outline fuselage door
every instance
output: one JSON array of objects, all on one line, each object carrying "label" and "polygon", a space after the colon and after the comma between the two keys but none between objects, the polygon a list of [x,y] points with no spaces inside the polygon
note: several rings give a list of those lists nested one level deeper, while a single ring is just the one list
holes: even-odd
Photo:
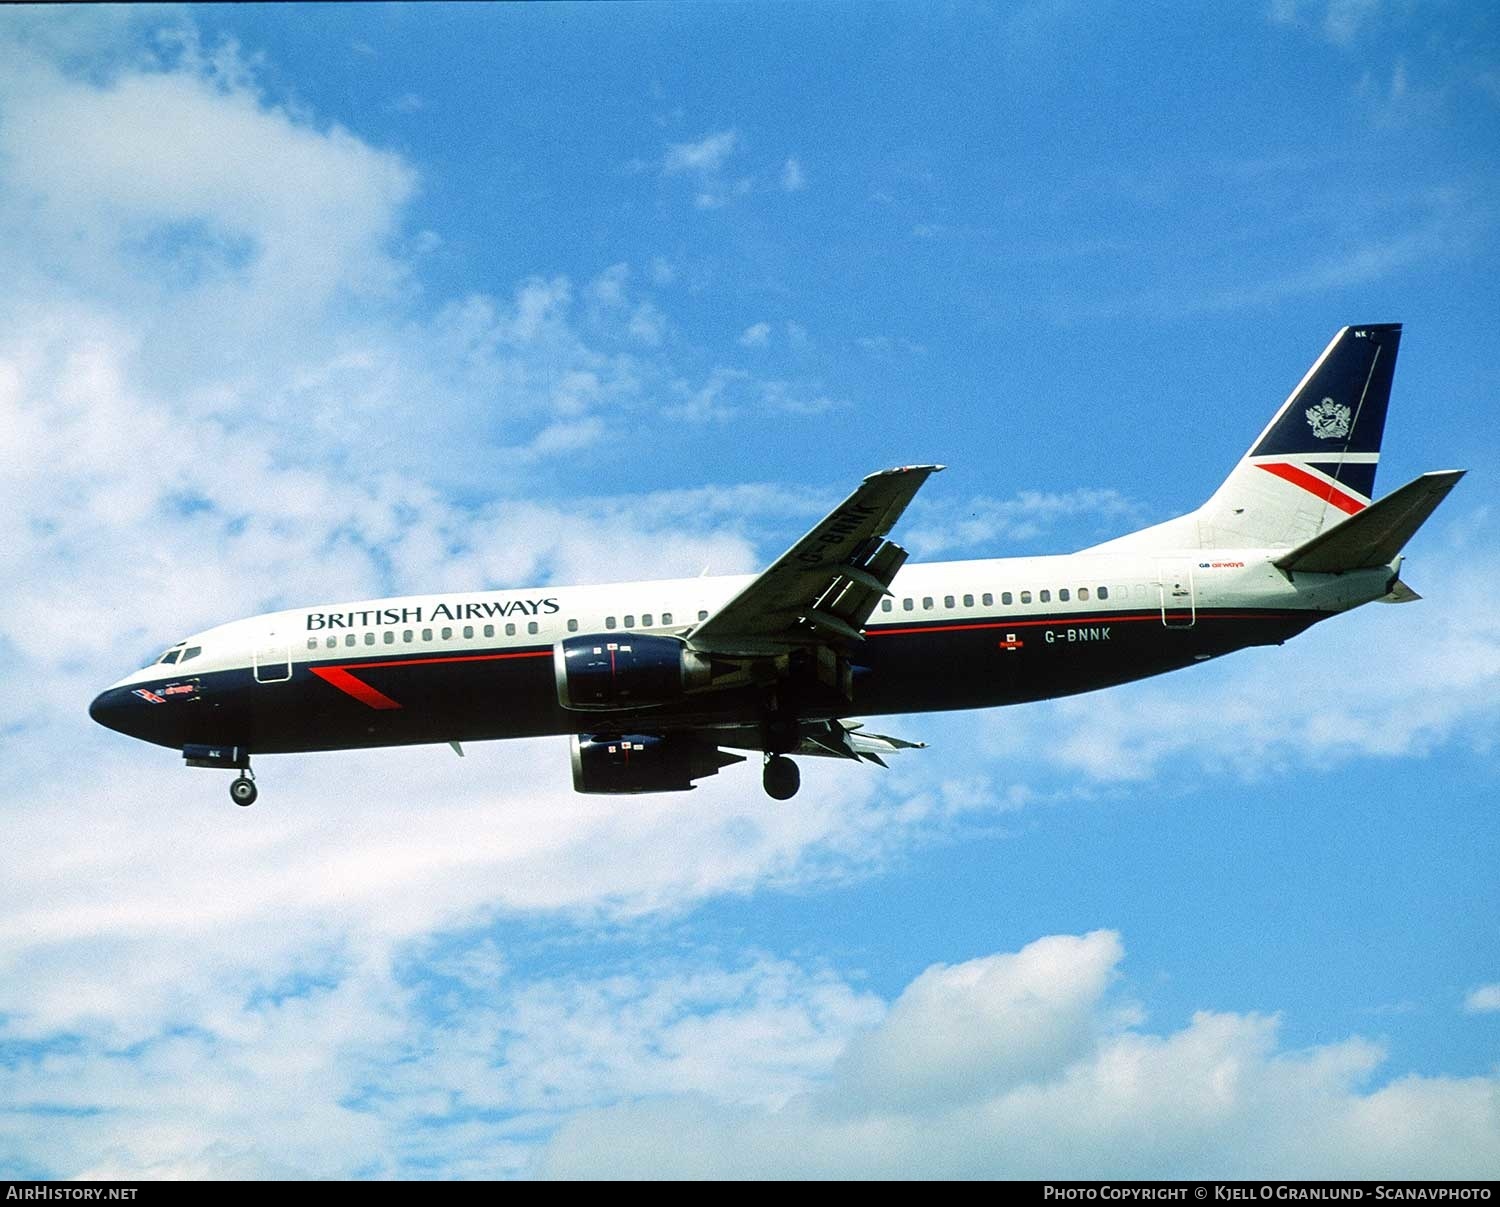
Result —
[{"label": "fuselage door", "polygon": [[1168,628],[1191,628],[1196,622],[1196,605],[1192,562],[1182,561],[1158,561],[1158,584],[1160,595],[1162,623]]},{"label": "fuselage door", "polygon": [[291,678],[290,652],[288,644],[271,634],[257,648],[253,658],[254,677],[258,683],[270,683],[286,681]]}]

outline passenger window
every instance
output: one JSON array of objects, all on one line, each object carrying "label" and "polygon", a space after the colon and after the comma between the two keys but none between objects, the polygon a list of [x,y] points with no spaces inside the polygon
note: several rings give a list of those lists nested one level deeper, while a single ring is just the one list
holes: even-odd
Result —
[{"label": "passenger window", "polygon": [[1078,597],[1080,601],[1088,601],[1090,597],[1088,588],[1085,587],[1078,590]]},{"label": "passenger window", "polygon": [[451,627],[444,626],[441,631],[441,636],[444,641],[451,639],[453,631]]},{"label": "passenger window", "polygon": [[1020,603],[1029,605],[1032,601],[1032,593],[1028,590],[1024,590],[1020,592]]},{"label": "passenger window", "polygon": [[507,623],[505,627],[505,635],[509,637],[515,636],[517,631],[514,623]]},{"label": "passenger window", "polygon": [[368,646],[373,646],[376,642],[375,632],[371,631],[364,634],[364,643]]},{"label": "passenger window", "polygon": [[1043,589],[1039,591],[1039,602],[1045,603],[1050,602],[1051,598],[1050,589]]},{"label": "passenger window", "polygon": [[966,608],[973,607],[974,603],[974,598],[972,594],[964,594],[963,599],[964,605]]},{"label": "passenger window", "polygon": [[1135,585],[1135,593],[1138,600],[1144,602],[1147,595],[1147,589],[1145,583],[1139,583]]},{"label": "passenger window", "polygon": [[493,624],[487,624],[483,626],[483,635],[487,638],[493,638],[495,634],[495,629]]},{"label": "passenger window", "polygon": [[924,611],[933,609],[934,604],[933,597],[924,597],[922,601],[922,607]]},{"label": "passenger window", "polygon": [[465,639],[472,639],[474,636],[474,630],[472,625],[466,625],[463,629],[463,635]]},{"label": "passenger window", "polygon": [[353,647],[356,643],[356,638],[353,633],[346,635],[344,643],[346,647]]},{"label": "passenger window", "polygon": [[567,621],[567,630],[570,632],[578,632],[579,622],[575,617]]},{"label": "passenger window", "polygon": [[316,649],[318,644],[316,636],[308,639],[307,649],[311,650]]},{"label": "passenger window", "polygon": [[538,622],[532,621],[527,624],[527,630],[529,634],[537,634],[539,630]]},{"label": "passenger window", "polygon": [[661,619],[661,623],[664,625],[671,625],[673,621],[672,613],[668,612],[663,612]]},{"label": "passenger window", "polygon": [[393,644],[395,640],[395,633],[391,630],[386,630],[383,635],[384,644]]},{"label": "passenger window", "polygon": [[643,614],[641,622],[643,627],[652,627],[653,623],[652,614]]},{"label": "passenger window", "polygon": [[414,636],[413,630],[403,630],[402,639],[404,643],[412,643]]},{"label": "passenger window", "polygon": [[1013,594],[1009,590],[1001,594],[1002,605],[1010,606],[1013,602]]},{"label": "passenger window", "polygon": [[1070,600],[1070,590],[1065,588],[1059,590],[1059,600],[1062,602],[1066,602]]},{"label": "passenger window", "polygon": [[[610,616],[605,619],[605,629],[614,629],[616,626],[616,617]],[[515,626],[511,625],[507,625],[507,632],[513,632]]]},{"label": "passenger window", "polygon": [[908,597],[903,599],[902,604],[903,610],[908,612],[912,611],[914,607],[914,603],[913,599]]},{"label": "passenger window", "polygon": [[635,626],[635,617],[632,615],[625,615],[623,619],[623,626],[627,629],[633,629]]},{"label": "passenger window", "polygon": [[952,609],[956,606],[955,597],[950,595],[944,597],[944,606],[948,609]]},{"label": "passenger window", "polygon": [[893,609],[893,602],[891,598],[887,597],[882,599],[881,604],[882,611],[887,612],[891,612]]},{"label": "passenger window", "polygon": [[337,637],[333,636],[328,636],[326,639],[326,647],[329,649],[333,649],[337,647]]},{"label": "passenger window", "polygon": [[984,593],[981,598],[982,605],[986,607],[992,606],[994,602],[992,593]]},{"label": "passenger window", "polygon": [[1098,588],[1097,595],[1098,599],[1102,601],[1109,599],[1109,590],[1107,586],[1101,586]]},{"label": "passenger window", "polygon": [[424,628],[422,631],[422,640],[425,642],[430,642],[433,638],[433,631],[429,628]]},{"label": "passenger window", "polygon": [[698,614],[698,620],[701,621],[708,619],[708,612],[705,610],[699,610],[697,616]]}]

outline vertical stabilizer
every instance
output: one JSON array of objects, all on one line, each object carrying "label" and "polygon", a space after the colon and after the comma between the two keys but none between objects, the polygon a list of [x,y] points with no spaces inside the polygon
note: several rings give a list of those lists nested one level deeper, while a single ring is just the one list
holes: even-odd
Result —
[{"label": "vertical stabilizer", "polygon": [[1093,548],[1104,550],[1244,548],[1289,548],[1302,545],[1329,527],[1363,511],[1371,503],[1401,330],[1400,324],[1369,324],[1346,327],[1339,331],[1212,497],[1197,511]]},{"label": "vertical stabilizer", "polygon": [[1400,324],[1368,324],[1341,329],[1220,488],[1196,515],[1199,547],[1259,546],[1274,547],[1300,545],[1327,527],[1364,510],[1371,502],[1401,330]]}]

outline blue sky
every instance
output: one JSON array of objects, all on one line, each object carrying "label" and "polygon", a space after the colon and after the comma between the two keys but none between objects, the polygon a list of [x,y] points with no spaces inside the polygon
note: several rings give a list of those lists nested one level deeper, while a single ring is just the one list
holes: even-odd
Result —
[{"label": "blue sky", "polygon": [[[0,480],[0,563],[11,586],[0,619],[0,1174],[29,1175],[563,1176],[597,1172],[885,1175],[1500,1174],[1500,939],[1494,878],[1500,685],[1495,424],[1500,25],[1487,6],[1350,0],[1217,7],[1041,3],[998,5],[255,6],[4,10],[0,30]],[[1362,609],[1289,644],[1103,694],[1014,710],[890,719],[879,727],[931,743],[889,770],[810,766],[795,802],[767,801],[752,774],[725,773],[688,795],[613,799],[575,796],[560,741],[264,759],[256,808],[233,810],[218,779],[89,725],[86,700],[182,634],[262,609],[407,592],[755,570],[875,467],[946,461],[898,533],[921,558],[1065,552],[1192,508],[1211,491],[1338,326],[1405,322],[1379,488],[1453,465],[1472,472],[1412,545],[1406,574],[1423,603]]]}]

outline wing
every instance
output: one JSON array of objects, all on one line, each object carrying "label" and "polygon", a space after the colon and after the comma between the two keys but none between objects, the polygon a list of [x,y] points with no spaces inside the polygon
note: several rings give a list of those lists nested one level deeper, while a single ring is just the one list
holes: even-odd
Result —
[{"label": "wing", "polygon": [[782,653],[797,646],[843,644],[863,640],[860,630],[908,556],[904,549],[884,539],[927,478],[943,466],[925,465],[884,470],[868,476],[852,494],[735,597],[687,634],[694,648],[726,654],[750,656]]}]

